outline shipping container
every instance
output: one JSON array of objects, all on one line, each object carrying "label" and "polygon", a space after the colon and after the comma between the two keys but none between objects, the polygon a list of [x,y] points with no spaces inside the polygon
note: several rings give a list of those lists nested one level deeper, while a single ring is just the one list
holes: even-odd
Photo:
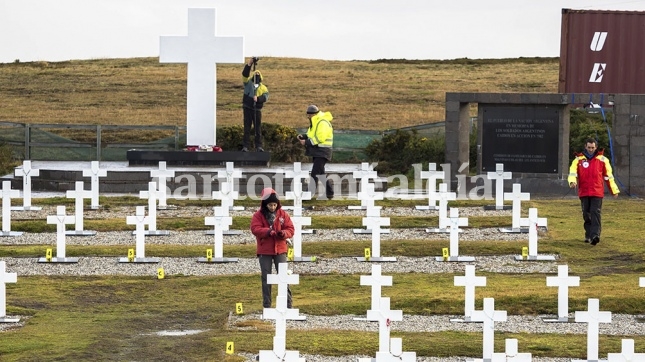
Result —
[{"label": "shipping container", "polygon": [[582,10],[562,9],[559,85],[559,93],[604,93],[645,94],[645,12],[622,11]]}]

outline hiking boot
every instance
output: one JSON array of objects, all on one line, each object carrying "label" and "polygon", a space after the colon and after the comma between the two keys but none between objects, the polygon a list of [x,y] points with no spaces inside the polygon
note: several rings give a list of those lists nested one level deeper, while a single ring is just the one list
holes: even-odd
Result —
[{"label": "hiking boot", "polygon": [[261,147],[257,147],[256,150],[256,152],[265,152],[265,150]]},{"label": "hiking boot", "polygon": [[597,235],[593,237],[591,241],[591,245],[595,245],[599,243],[600,241],[600,239],[598,235]]},{"label": "hiking boot", "polygon": [[243,147],[241,151],[244,152],[248,152],[249,151],[247,147]]}]

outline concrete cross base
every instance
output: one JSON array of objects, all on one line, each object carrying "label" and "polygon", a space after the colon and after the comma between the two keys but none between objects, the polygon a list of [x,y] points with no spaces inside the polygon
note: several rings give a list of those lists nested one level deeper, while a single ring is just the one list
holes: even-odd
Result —
[{"label": "concrete cross base", "polygon": [[[221,233],[224,235],[241,235],[243,232],[240,230],[225,230]],[[214,235],[216,231],[212,230],[208,230],[207,232],[206,230],[206,235]]]},{"label": "concrete cross base", "polygon": [[362,257],[356,257],[357,261],[364,262],[396,262],[396,257],[372,257],[368,258]]},{"label": "concrete cross base", "polygon": [[[363,206],[349,205],[348,208],[348,210],[367,210],[368,207],[367,206]],[[374,206],[371,208],[379,210],[382,209],[382,206]]]},{"label": "concrete cross base", "polygon": [[563,317],[559,317],[555,318],[551,317],[543,317],[543,322],[550,323],[575,323],[575,318]]},{"label": "concrete cross base", "polygon": [[299,262],[315,262],[317,261],[317,257],[315,256],[303,256],[299,257],[293,257],[292,261],[291,259],[288,261]]},{"label": "concrete cross base", "polygon": [[304,362],[305,358],[299,356],[299,351],[285,351],[282,355],[278,356],[276,352],[272,350],[259,350],[258,361],[263,362],[272,362],[293,361]]},{"label": "concrete cross base", "polygon": [[96,211],[104,209],[102,208],[104,207],[100,205],[96,206],[98,205],[93,205],[86,209],[87,210],[91,210]]},{"label": "concrete cross base", "polygon": [[[353,229],[353,233],[356,234],[372,234],[372,230],[370,229]],[[380,233],[383,234],[388,234],[390,233],[390,229],[380,229]]]},{"label": "concrete cross base", "polygon": [[428,228],[424,230],[427,232],[425,233],[449,233],[450,231],[449,229],[445,228],[446,229],[434,228]]},{"label": "concrete cross base", "polygon": [[462,318],[456,318],[450,319],[450,322],[461,323],[482,323],[479,321],[473,321],[471,317],[470,316],[466,316]]},{"label": "concrete cross base", "polygon": [[505,233],[528,233],[530,229],[526,228],[499,228],[499,231]]},{"label": "concrete cross base", "polygon": [[121,263],[158,263],[162,260],[161,259],[156,257],[149,257],[139,258],[135,257],[131,262],[128,257],[122,257],[124,258],[119,258],[118,262]]},{"label": "concrete cross base", "polygon": [[[170,231],[164,230],[146,230],[144,233],[144,235],[149,236],[166,236],[170,235]],[[133,230],[132,235],[136,235],[136,232],[134,231]]]},{"label": "concrete cross base", "polygon": [[595,360],[588,360],[586,359],[582,360],[576,359],[572,359],[571,362],[596,362],[605,361],[607,360],[603,360],[597,359],[599,360],[593,359]]},{"label": "concrete cross base", "polygon": [[301,234],[316,234],[317,232],[316,230],[312,229],[302,229],[301,232]]},{"label": "concrete cross base", "polygon": [[15,211],[38,211],[42,210],[42,207],[32,206],[12,206],[10,210]]},{"label": "concrete cross base", "polygon": [[65,257],[61,258],[57,257],[52,257],[50,261],[46,260],[48,259],[43,257],[39,258],[38,262],[41,263],[78,263],[79,258],[75,257]]},{"label": "concrete cross base", "polygon": [[532,256],[530,255],[525,258],[520,255],[517,255],[514,257],[516,261],[554,261],[556,260],[555,256],[549,255],[536,255]]},{"label": "concrete cross base", "polygon": [[97,231],[89,230],[67,230],[66,232],[65,230],[65,235],[70,236],[93,236],[97,234]]},{"label": "concrete cross base", "polygon": [[18,323],[20,320],[20,318],[14,318],[4,317],[0,317],[0,323]]},{"label": "concrete cross base", "polygon": [[488,359],[488,358],[486,359],[468,359],[465,361],[470,362],[492,362],[492,359]]},{"label": "concrete cross base", "polygon": [[229,211],[244,211],[245,209],[245,207],[241,206],[231,206],[230,208],[229,206]]},{"label": "concrete cross base", "polygon": [[499,207],[496,205],[486,205],[482,208],[485,210],[512,210],[512,205],[506,205]]},{"label": "concrete cross base", "polygon": [[176,210],[177,208],[177,206],[175,205],[167,205],[163,206],[157,205],[157,210]]},{"label": "concrete cross base", "polygon": [[238,262],[239,258],[230,258],[222,257],[220,258],[214,257],[209,260],[208,259],[204,257],[199,257],[201,258],[198,258],[197,262],[202,263],[221,263]]},{"label": "concrete cross base", "polygon": [[442,256],[435,257],[436,262],[437,261],[457,262],[471,262],[475,261],[475,257],[469,256],[451,256],[447,258],[443,258]]},{"label": "concrete cross base", "polygon": [[0,237],[14,237],[23,235],[23,232],[7,231],[0,231]]},{"label": "concrete cross base", "polygon": [[426,205],[420,206],[422,205],[418,205],[414,207],[416,208],[414,209],[419,210],[439,210],[439,207],[437,206],[430,206]]}]

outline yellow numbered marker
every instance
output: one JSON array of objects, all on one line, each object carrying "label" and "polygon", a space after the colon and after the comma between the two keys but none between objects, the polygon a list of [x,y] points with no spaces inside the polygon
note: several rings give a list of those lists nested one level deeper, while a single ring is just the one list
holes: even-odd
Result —
[{"label": "yellow numbered marker", "polygon": [[312,256],[311,259],[312,262],[316,262],[317,261],[317,257],[316,256]]},{"label": "yellow numbered marker", "polygon": [[213,254],[213,250],[211,249],[207,249],[206,252],[206,258],[208,262],[211,262],[212,260]]},{"label": "yellow numbered marker", "polygon": [[243,314],[243,307],[242,303],[236,303],[236,313],[239,314]]},{"label": "yellow numbered marker", "polygon": [[289,261],[293,261],[294,257],[294,252],[293,248],[288,248],[287,257]]},{"label": "yellow numbered marker", "polygon": [[135,250],[131,248],[132,249],[128,249],[128,262],[133,262],[135,257]]},{"label": "yellow numbered marker", "polygon": [[165,275],[164,270],[163,268],[158,268],[157,271],[157,275],[158,279],[164,279]]},{"label": "yellow numbered marker", "polygon": [[366,260],[369,260],[371,256],[371,252],[370,248],[365,248],[364,251],[364,256]]},{"label": "yellow numbered marker", "polygon": [[522,247],[522,251],[521,254],[523,259],[527,259],[528,255],[528,247]]},{"label": "yellow numbered marker", "polygon": [[444,261],[447,261],[449,257],[449,248],[442,248],[442,256]]},{"label": "yellow numbered marker", "polygon": [[53,249],[50,248],[46,249],[46,260],[47,262],[51,262],[52,258],[52,250]]},{"label": "yellow numbered marker", "polygon": [[226,347],[226,354],[234,354],[234,342],[227,342]]}]

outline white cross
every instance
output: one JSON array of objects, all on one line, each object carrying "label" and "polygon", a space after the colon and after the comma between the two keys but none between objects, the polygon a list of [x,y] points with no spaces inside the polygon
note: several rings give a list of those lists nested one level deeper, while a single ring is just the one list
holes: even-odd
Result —
[{"label": "white cross", "polygon": [[[438,201],[436,187],[437,180],[445,180],[445,171],[436,171],[437,163],[429,163],[429,171],[420,171],[420,179],[427,179],[426,183],[426,187],[428,199],[428,204],[427,209],[432,210],[437,209],[436,201]],[[421,209],[421,207],[417,207],[417,209]],[[425,209],[425,207],[422,208]]]},{"label": "white cross", "polygon": [[447,224],[450,230],[450,248],[449,252],[451,257],[459,257],[459,226],[468,226],[468,218],[459,218],[459,213],[458,208],[450,208],[450,218],[448,218]]},{"label": "white cross", "polygon": [[580,277],[568,276],[568,265],[558,265],[558,277],[546,277],[546,285],[550,287],[558,287],[558,319],[566,319],[568,316],[568,311],[569,287],[578,287],[580,282]]},{"label": "white cross", "polygon": [[31,160],[24,160],[23,165],[21,169],[15,169],[14,176],[21,176],[23,183],[23,207],[26,211],[31,208],[31,177],[35,177],[39,176],[39,169],[35,169],[31,167]]},{"label": "white cross", "polygon": [[99,161],[91,161],[90,169],[83,169],[83,177],[90,177],[91,181],[91,190],[92,194],[91,201],[91,209],[97,209],[100,207],[99,202],[99,178],[107,176],[107,169],[100,169]]},{"label": "white cross", "polygon": [[151,178],[157,178],[158,182],[159,198],[159,207],[164,208],[168,205],[166,203],[167,197],[167,191],[166,184],[167,178],[173,178],[175,175],[175,171],[167,170],[165,161],[159,161],[159,170],[151,170],[150,173]]},{"label": "white cross", "polygon": [[243,62],[243,37],[219,37],[214,35],[215,29],[215,9],[188,9],[188,27],[187,36],[160,36],[160,53],[159,62],[164,63],[187,63],[187,145],[216,145],[216,64],[221,63],[238,63]]},{"label": "white cross", "polygon": [[528,250],[528,255],[531,257],[538,257],[538,227],[547,227],[547,218],[538,218],[538,212],[537,208],[530,208],[529,211],[528,218],[520,218],[520,226],[528,226],[529,245]]},{"label": "white cross", "polygon": [[66,224],[71,224],[75,223],[75,216],[66,216],[66,210],[65,206],[57,206],[57,214],[47,216],[47,224],[57,224],[57,233],[56,248],[57,258],[62,259],[66,259],[66,238],[65,234]]},{"label": "white cross", "polygon": [[501,163],[496,163],[496,172],[488,172],[486,177],[490,180],[495,180],[496,184],[495,192],[496,206],[496,210],[502,210],[504,207],[504,198],[505,200],[504,191],[504,182],[503,180],[512,178],[512,172],[504,172],[504,165]]},{"label": "white cross", "polygon": [[[372,208],[376,208],[375,203],[376,200],[383,200],[384,198],[383,192],[375,192],[375,187],[373,183],[367,183],[362,190],[356,194],[361,201],[361,208],[369,209]],[[379,210],[382,207],[378,206]]]},{"label": "white cross", "polygon": [[223,232],[229,229],[229,227],[232,223],[232,217],[226,215],[222,207],[213,207],[214,213],[214,217],[205,217],[205,225],[214,226],[214,257],[219,258],[223,258]]},{"label": "white cross", "polygon": [[229,215],[230,208],[233,206],[234,200],[239,197],[239,192],[231,190],[233,186],[231,183],[224,181],[225,182],[220,182],[219,187],[219,191],[212,191],[212,198],[215,199],[221,200],[221,205],[224,209],[225,215]]},{"label": "white cross", "polygon": [[84,231],[84,221],[83,217],[84,205],[84,198],[92,198],[92,192],[88,190],[84,190],[84,181],[76,181],[75,184],[75,190],[69,190],[65,193],[67,198],[75,198],[75,231]]},{"label": "white cross", "polygon": [[639,286],[641,287],[645,287],[645,277],[640,277],[639,280]]},{"label": "white cross", "polygon": [[580,311],[575,311],[575,322],[588,323],[587,342],[587,360],[592,361],[598,361],[598,347],[599,323],[611,323],[611,312],[599,312],[599,299],[590,298],[588,301],[588,312]]},{"label": "white cross", "polygon": [[303,192],[302,184],[302,180],[309,179],[310,172],[308,171],[302,170],[300,162],[295,162],[293,171],[289,170],[285,172],[285,178],[292,178],[292,191],[285,192],[285,198],[288,200],[294,200],[293,211],[294,209],[294,216],[302,216],[302,200],[310,200],[312,196],[310,192]]},{"label": "white cross", "polygon": [[274,351],[281,355],[286,349],[286,320],[299,319],[299,310],[295,309],[287,308],[288,288],[288,284],[299,284],[299,276],[294,274],[288,275],[288,267],[287,263],[280,263],[278,266],[278,274],[271,274],[266,277],[269,284],[278,284],[278,295],[276,299],[276,308],[264,308],[263,313],[263,319],[275,319],[276,333],[274,339]]},{"label": "white cross", "polygon": [[448,227],[447,217],[448,201],[456,200],[456,193],[452,192],[448,192],[447,185],[446,183],[441,183],[439,186],[439,194],[438,192],[439,200],[439,230],[444,230]]},{"label": "white cross", "polygon": [[227,162],[226,165],[226,169],[224,170],[218,170],[218,179],[225,179],[227,183],[231,185],[235,185],[236,180],[242,177],[242,173],[240,170],[236,170],[234,167],[234,162]]},{"label": "white cross", "polygon": [[372,274],[365,276],[360,276],[360,285],[367,285],[371,286],[371,310],[379,310],[380,308],[379,304],[381,297],[382,286],[392,286],[392,276],[385,276],[381,275],[381,265],[372,264]]},{"label": "white cross", "polygon": [[504,193],[504,200],[512,200],[512,229],[515,231],[519,231],[520,229],[521,201],[525,201],[530,200],[530,193],[521,193],[521,184],[513,184],[513,193]]},{"label": "white cross", "polygon": [[494,310],[494,298],[484,298],[483,307],[484,307],[482,311],[476,310],[472,312],[472,320],[478,322],[483,322],[483,360],[491,360],[494,350],[494,322],[503,322],[507,320],[507,311]]},{"label": "white cross", "polygon": [[[361,170],[353,171],[352,175],[355,180],[359,180],[360,186],[359,186],[362,193],[366,192],[370,179],[376,180],[378,176],[376,171],[374,171],[372,166],[366,162],[362,162],[361,165]],[[359,195],[358,195],[361,200],[361,208],[367,208],[369,204],[368,200]],[[371,189],[373,194],[374,185],[372,185]]]},{"label": "white cross", "polygon": [[376,208],[367,208],[367,217],[363,218],[363,226],[366,226],[366,229],[371,231],[372,239],[372,257],[380,257],[380,244],[381,226],[390,226],[390,217],[380,217],[380,210]]},{"label": "white cross", "polygon": [[0,195],[2,199],[2,232],[7,234],[11,232],[11,198],[20,198],[20,190],[11,190],[11,181],[2,181],[2,191]]},{"label": "white cross", "polygon": [[403,321],[403,314],[401,310],[390,310],[390,298],[382,297],[380,300],[378,310],[367,310],[367,320],[372,321],[379,321],[379,352],[390,352],[390,337],[391,321]]},{"label": "white cross", "polygon": [[608,353],[608,362],[630,362],[645,361],[645,353],[634,353],[634,339],[622,339],[621,353]]},{"label": "white cross", "polygon": [[148,230],[153,231],[157,231],[157,200],[159,192],[156,188],[157,186],[156,182],[148,182],[149,187],[148,191],[140,191],[140,199],[148,199],[148,209],[149,215]]},{"label": "white cross", "polygon": [[518,339],[505,339],[505,353],[493,353],[492,362],[532,362],[532,357],[531,353],[518,353]]},{"label": "white cross", "polygon": [[136,259],[145,258],[145,225],[149,223],[150,218],[145,215],[145,206],[136,206],[136,216],[126,216],[126,223],[129,225],[136,225],[135,236],[136,234]]},{"label": "white cross", "polygon": [[6,283],[17,283],[17,273],[6,273],[6,261],[0,261],[0,318],[6,317]]},{"label": "white cross", "polygon": [[465,276],[454,276],[454,286],[465,286],[465,316],[468,320],[472,317],[472,313],[475,309],[475,288],[479,286],[486,286],[486,277],[480,276],[475,276],[475,265],[466,265],[465,270]]},{"label": "white cross", "polygon": [[311,217],[293,216],[291,219],[294,226],[294,233],[292,238],[294,254],[294,258],[298,258],[302,257],[302,227],[306,225],[311,225]]}]

